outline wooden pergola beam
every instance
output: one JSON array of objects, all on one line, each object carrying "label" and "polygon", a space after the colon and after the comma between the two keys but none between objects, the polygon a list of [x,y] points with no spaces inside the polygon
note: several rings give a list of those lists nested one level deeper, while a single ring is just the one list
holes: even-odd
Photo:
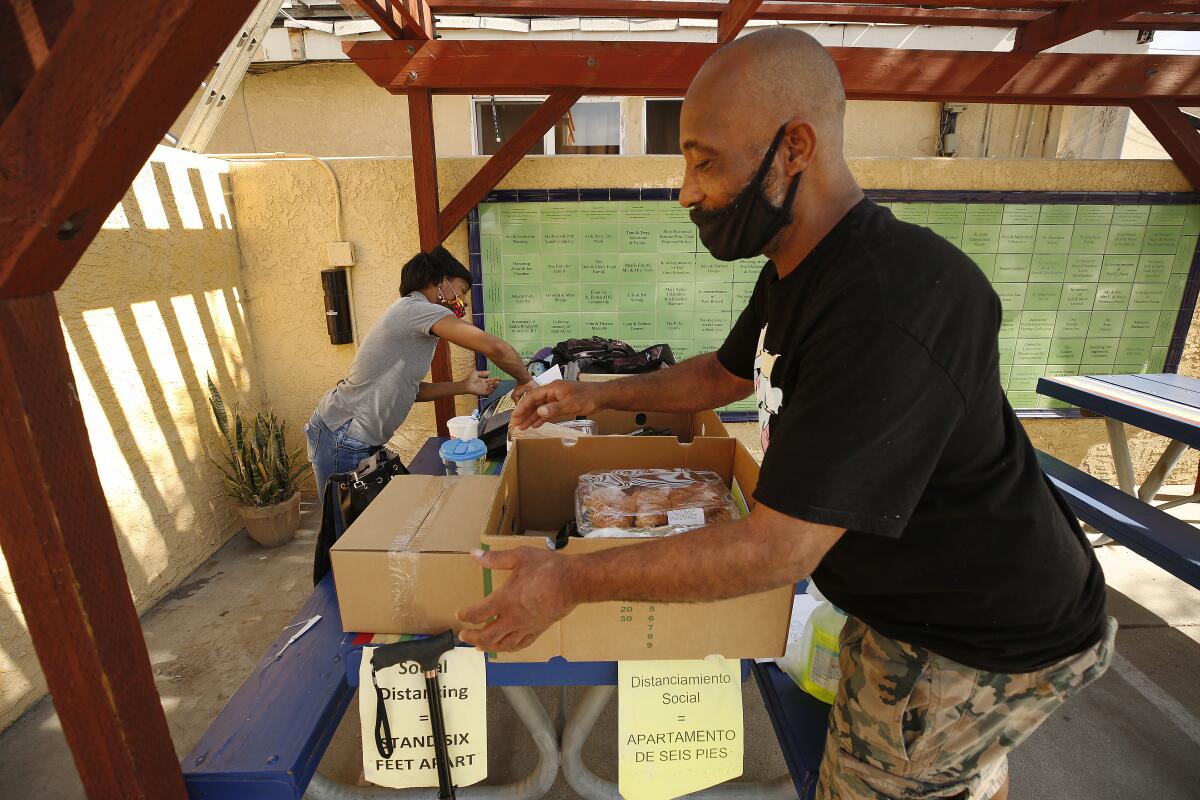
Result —
[{"label": "wooden pergola beam", "polygon": [[1013,51],[995,57],[994,66],[981,75],[972,86],[974,90],[986,93],[999,90],[1030,63],[1038,53],[1093,31],[1103,29],[1145,9],[1147,0],[1079,0],[1070,5],[1018,28]]},{"label": "wooden pergola beam", "polygon": [[[945,0],[917,5],[905,5],[898,0],[889,3],[872,0],[850,4],[765,2],[747,18],[793,21],[905,24],[1015,28],[1048,16],[1045,11],[1074,5],[1087,0],[1036,2],[986,3]],[[711,2],[674,2],[669,0],[503,0],[429,0],[434,13],[448,15],[478,15],[540,17],[574,16],[599,17],[720,19],[727,7]],[[1200,30],[1200,2],[1185,0],[1173,4],[1159,3],[1173,13],[1153,13],[1153,6],[1151,13],[1133,14],[1104,27],[1111,29]]]},{"label": "wooden pergola beam", "polygon": [[1185,116],[1176,104],[1160,101],[1137,100],[1130,103],[1131,109],[1168,153],[1195,189],[1200,189],[1200,133],[1193,124],[1192,120]]},{"label": "wooden pergola beam", "polygon": [[434,38],[434,22],[430,5],[426,0],[356,0],[357,4],[393,39],[405,39],[428,40]]},{"label": "wooden pergola beam", "polygon": [[1034,54],[1048,49],[1090,32],[1104,29],[1108,26],[1145,10],[1148,4],[1146,0],[1081,0],[1045,16],[1018,29],[1014,50]]},{"label": "wooden pergola beam", "polygon": [[762,4],[762,0],[727,0],[723,9],[718,16],[718,44],[725,44],[736,38],[750,19],[754,17]]},{"label": "wooden pergola beam", "polygon": [[481,202],[486,196],[532,148],[572,107],[583,94],[579,89],[555,89],[538,108],[498,150],[459,192],[440,214],[439,224],[441,240],[447,238],[473,208]]},{"label": "wooden pergola beam", "polygon": [[[171,122],[184,107],[254,4],[253,0],[237,0],[215,15],[210,4],[196,0],[159,0],[131,17],[113,13],[109,3],[79,1],[41,67],[36,71],[0,127],[0,242],[0,296],[34,295],[57,289],[89,244]],[[9,30],[0,32],[0,49],[10,46]]]},{"label": "wooden pergola beam", "polygon": [[218,14],[204,0],[158,0],[141,3],[136,14],[119,14],[100,0],[26,2],[3,6],[23,14],[21,26],[0,26],[0,49],[27,65],[16,81],[6,75],[7,114],[0,125],[0,406],[0,543],[34,645],[85,791],[90,797],[185,798],[182,776],[155,686],[147,652],[92,453],[53,296],[135,176],[255,4],[253,0],[227,3]]},{"label": "wooden pergola beam", "polygon": [[[450,94],[547,94],[555,88],[579,88],[586,94],[680,96],[716,45],[695,43],[441,40],[418,45],[411,56],[402,42],[366,41],[347,45],[346,52],[377,83],[395,94],[421,89]],[[994,64],[994,53],[837,47],[828,49],[841,72],[848,96],[854,99],[1105,105],[1126,104],[1131,98],[1170,99],[1179,105],[1200,104],[1200,57],[1148,55],[1038,54],[1024,71],[995,93],[977,91],[971,84]]]}]

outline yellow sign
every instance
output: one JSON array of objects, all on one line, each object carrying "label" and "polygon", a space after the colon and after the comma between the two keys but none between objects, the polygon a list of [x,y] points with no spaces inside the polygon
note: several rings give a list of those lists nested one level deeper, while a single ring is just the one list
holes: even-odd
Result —
[{"label": "yellow sign", "polygon": [[[392,788],[429,787],[438,785],[436,757],[424,676],[414,661],[376,672],[373,683],[370,661],[371,647],[363,650],[359,692],[362,730],[364,776],[369,782]],[[487,773],[486,682],[484,654],[472,648],[458,647],[441,660],[439,677],[452,780],[456,786],[468,786],[483,780]],[[387,743],[379,743],[378,720],[380,692],[391,734]]]},{"label": "yellow sign", "polygon": [[626,800],[667,800],[709,787],[740,776],[743,770],[743,726],[740,662],[712,656],[706,660],[620,662],[618,672],[619,791]]}]

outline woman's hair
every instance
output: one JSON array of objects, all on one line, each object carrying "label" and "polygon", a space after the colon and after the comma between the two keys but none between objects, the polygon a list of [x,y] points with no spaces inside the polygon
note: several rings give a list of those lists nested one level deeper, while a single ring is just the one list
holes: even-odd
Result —
[{"label": "woman's hair", "polygon": [[403,266],[401,273],[400,293],[404,296],[440,283],[444,280],[458,278],[470,284],[472,280],[469,270],[451,254],[439,245],[428,253],[419,253]]}]

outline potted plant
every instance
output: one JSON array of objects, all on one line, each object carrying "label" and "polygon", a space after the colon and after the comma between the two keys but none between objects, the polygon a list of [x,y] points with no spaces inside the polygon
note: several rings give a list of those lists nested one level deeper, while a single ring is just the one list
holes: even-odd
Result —
[{"label": "potted plant", "polygon": [[265,414],[258,410],[244,420],[237,405],[230,414],[220,392],[209,377],[208,385],[212,410],[225,444],[224,465],[212,459],[222,472],[227,494],[237,501],[237,510],[250,536],[263,547],[275,547],[285,544],[293,538],[299,524],[300,496],[296,483],[311,466],[300,454],[301,448],[288,452],[285,443],[285,426],[273,413]]}]

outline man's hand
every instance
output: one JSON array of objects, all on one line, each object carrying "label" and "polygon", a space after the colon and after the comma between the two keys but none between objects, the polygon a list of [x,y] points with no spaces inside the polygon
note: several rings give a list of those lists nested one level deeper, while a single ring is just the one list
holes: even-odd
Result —
[{"label": "man's hand", "polygon": [[517,429],[536,428],[553,418],[587,416],[603,408],[599,398],[605,384],[558,380],[545,386],[532,389],[525,393],[513,414],[511,422]]},{"label": "man's hand", "polygon": [[499,379],[495,378],[488,378],[488,371],[474,371],[460,382],[461,394],[470,394],[482,397],[487,397],[493,392],[498,384]]},{"label": "man's hand", "polygon": [[474,624],[489,623],[480,629],[461,631],[460,639],[481,650],[493,652],[516,651],[529,646],[549,627],[568,613],[576,604],[570,601],[563,576],[564,556],[531,547],[518,547],[512,550],[476,552],[475,557],[486,569],[511,571],[509,578],[500,588],[477,605],[457,612],[461,621]]}]

